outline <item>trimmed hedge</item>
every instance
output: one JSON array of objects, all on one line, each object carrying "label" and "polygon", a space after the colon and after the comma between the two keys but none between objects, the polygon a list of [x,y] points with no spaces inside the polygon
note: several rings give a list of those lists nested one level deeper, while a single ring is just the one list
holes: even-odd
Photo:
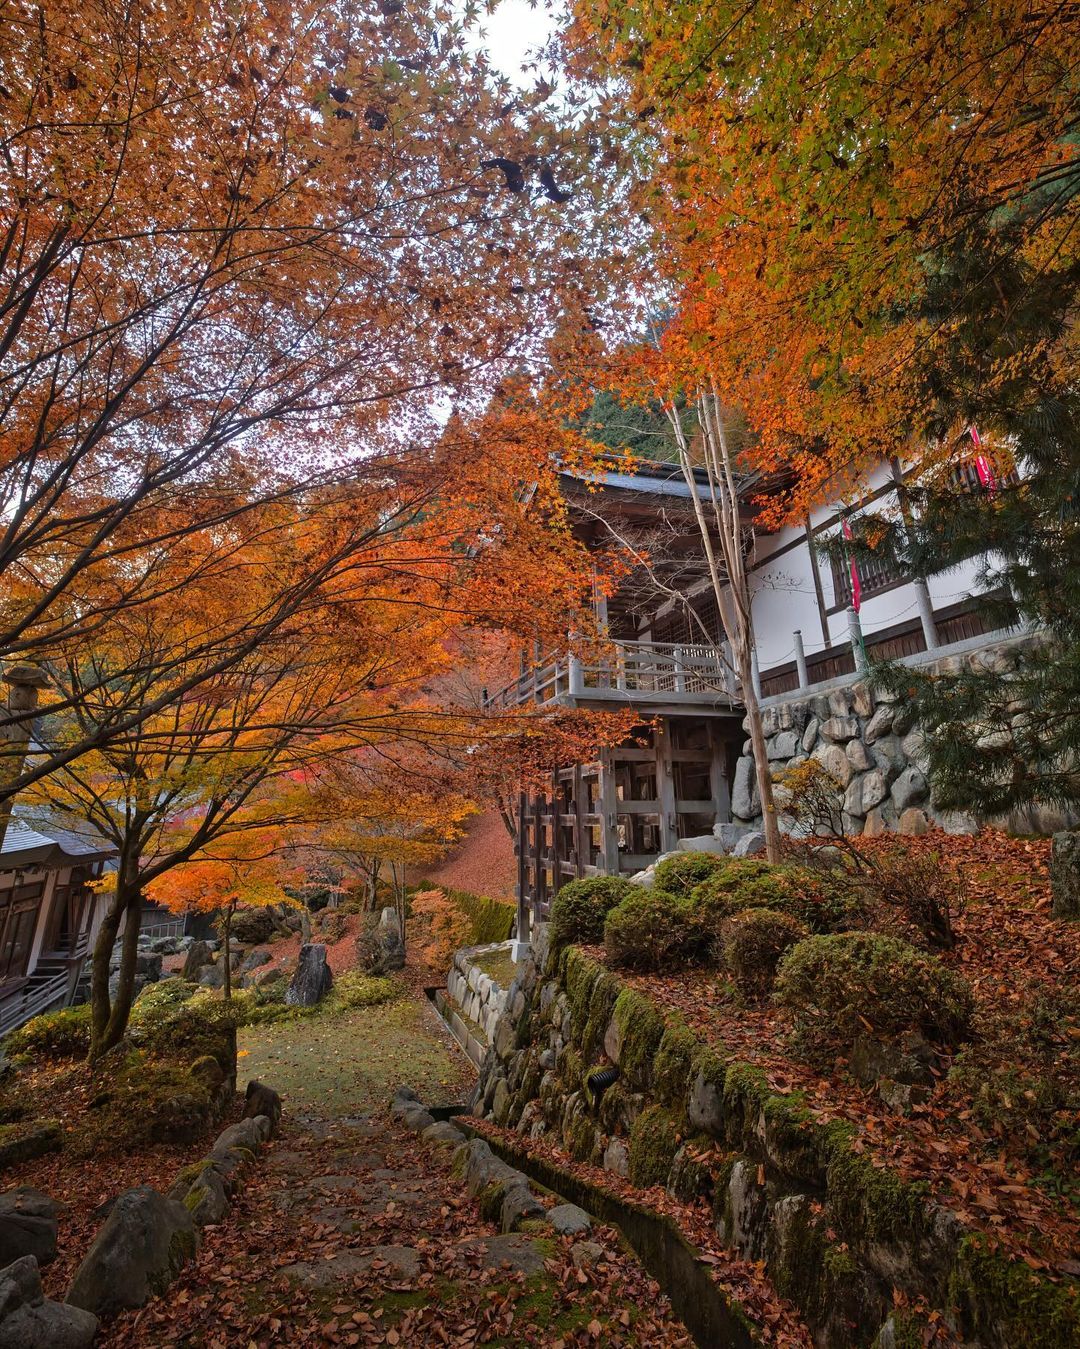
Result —
[{"label": "trimmed hedge", "polygon": [[973,1001],[967,985],[936,958],[898,938],[864,932],[809,937],[792,948],[779,965],[776,1000],[793,1013],[800,1036],[806,1047],[846,1047],[869,1025],[878,1035],[891,1036],[915,1029],[935,1042],[952,1047],[968,1038]]},{"label": "trimmed hedge", "polygon": [[516,915],[515,906],[510,903],[443,886],[438,886],[469,920],[472,926],[467,944],[475,946],[493,944],[506,941],[510,938]]},{"label": "trimmed hedge", "polygon": [[747,909],[771,909],[787,913],[814,932],[830,932],[862,926],[866,919],[865,903],[845,878],[824,876],[792,863],[771,864],[760,859],[727,858],[709,877],[694,888],[691,895],[698,924],[715,934],[723,921],[733,913]]},{"label": "trimmed hedge", "polygon": [[779,961],[789,949],[810,935],[807,926],[786,911],[766,908],[752,908],[735,912],[722,923],[720,935],[724,961],[734,983],[742,993],[750,997],[760,997],[767,993],[773,985]]},{"label": "trimmed hedge", "polygon": [[693,959],[700,949],[699,935],[692,920],[691,902],[663,891],[635,886],[635,891],[608,913],[604,929],[604,943],[608,958],[614,965],[641,970],[670,969]]},{"label": "trimmed hedge", "polygon": [[655,868],[653,884],[656,889],[681,897],[689,895],[691,891],[727,865],[729,859],[721,855],[701,852],[680,852],[658,863]]},{"label": "trimmed hedge", "polygon": [[573,943],[594,944],[603,941],[605,920],[609,911],[638,889],[625,878],[612,876],[597,876],[572,881],[560,888],[553,902],[550,919],[550,941],[553,948]]},{"label": "trimmed hedge", "polygon": [[9,1034],[5,1042],[5,1050],[9,1056],[25,1055],[45,1060],[85,1057],[89,1050],[91,1034],[91,1010],[89,1004],[60,1009],[37,1016]]}]

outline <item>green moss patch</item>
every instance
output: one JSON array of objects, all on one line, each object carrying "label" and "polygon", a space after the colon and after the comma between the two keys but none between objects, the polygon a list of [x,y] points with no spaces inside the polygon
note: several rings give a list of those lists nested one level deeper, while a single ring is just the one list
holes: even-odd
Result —
[{"label": "green moss patch", "polygon": [[638,1117],[631,1132],[629,1144],[629,1178],[633,1184],[643,1187],[666,1184],[675,1158],[686,1130],[684,1118],[660,1106],[650,1106]]}]

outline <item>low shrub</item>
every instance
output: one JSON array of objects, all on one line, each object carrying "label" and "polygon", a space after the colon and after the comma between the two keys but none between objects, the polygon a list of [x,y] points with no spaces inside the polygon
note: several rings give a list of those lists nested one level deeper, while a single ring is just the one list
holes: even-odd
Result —
[{"label": "low shrub", "polygon": [[698,955],[700,946],[690,901],[656,889],[635,886],[634,891],[608,913],[604,928],[604,944],[609,959],[614,965],[643,970],[669,969],[673,966],[690,962]]},{"label": "low shrub", "polygon": [[779,962],[789,949],[810,935],[806,925],[782,909],[752,908],[738,911],[723,921],[720,931],[720,942],[725,964],[737,989],[748,997],[761,997],[771,989]]},{"label": "low shrub", "polygon": [[863,898],[843,876],[829,877],[793,863],[771,864],[759,859],[738,859],[730,858],[692,891],[691,897],[696,913],[696,920],[706,934],[717,935],[721,923],[730,915],[741,910],[766,908],[786,912],[815,932],[830,932],[860,926],[866,921],[866,907]]},{"label": "low shrub", "polygon": [[697,886],[727,865],[730,859],[721,855],[701,852],[680,852],[658,863],[655,868],[653,884],[656,889],[678,896],[687,896]]},{"label": "low shrub", "polygon": [[413,891],[410,900],[410,913],[416,938],[416,943],[426,964],[434,968],[446,969],[451,962],[455,951],[472,943],[472,922],[466,913],[439,887]]},{"label": "low shrub", "polygon": [[357,970],[348,970],[337,976],[330,994],[326,1000],[327,1010],[361,1008],[379,1005],[395,999],[400,994],[400,987],[389,978],[365,975]]},{"label": "low shrub", "polygon": [[32,1019],[7,1037],[4,1048],[9,1056],[25,1055],[35,1059],[48,1060],[84,1057],[89,1050],[91,1034],[91,1010],[89,1003],[46,1013]]},{"label": "low shrub", "polygon": [[349,915],[340,908],[323,908],[314,918],[312,922],[313,929],[321,940],[327,944],[334,944],[347,935],[349,928]]},{"label": "low shrub", "polygon": [[466,916],[470,922],[469,944],[474,946],[501,943],[510,938],[516,915],[515,904],[451,888],[443,887],[448,896]]},{"label": "low shrub", "polygon": [[638,889],[625,878],[612,876],[596,876],[572,881],[562,887],[556,895],[552,906],[549,931],[551,946],[555,948],[574,943],[591,944],[603,942],[606,917],[611,910]]},{"label": "low shrub", "polygon": [[800,1041],[807,1049],[848,1046],[868,1026],[878,1035],[889,1036],[916,1029],[933,1042],[952,1047],[968,1037],[973,1002],[967,985],[934,957],[898,938],[864,932],[809,937],[795,945],[780,962],[777,981],[776,1000],[793,1013]]}]

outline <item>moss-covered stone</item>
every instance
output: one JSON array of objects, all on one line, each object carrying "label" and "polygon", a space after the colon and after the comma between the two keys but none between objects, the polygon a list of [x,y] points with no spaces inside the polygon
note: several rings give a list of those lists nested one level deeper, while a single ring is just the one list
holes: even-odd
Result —
[{"label": "moss-covered stone", "polygon": [[730,1063],[725,1070],[722,1097],[725,1133],[731,1145],[747,1147],[757,1138],[757,1123],[766,1099],[771,1095],[763,1070],[743,1063]]},{"label": "moss-covered stone", "polygon": [[853,1151],[851,1125],[835,1122],[822,1129],[820,1136],[820,1154],[824,1161],[829,1206],[837,1226],[851,1243],[887,1243],[901,1239],[910,1244],[920,1241],[927,1232],[929,1220],[927,1182],[907,1182],[893,1170],[875,1167],[867,1155]]},{"label": "moss-covered stone", "polygon": [[683,1202],[690,1202],[701,1199],[711,1206],[713,1202],[716,1172],[720,1159],[716,1153],[714,1142],[706,1135],[696,1134],[681,1145],[673,1160],[668,1177],[668,1189],[673,1196]]},{"label": "moss-covered stone", "polygon": [[639,1186],[666,1185],[675,1158],[686,1130],[683,1118],[662,1106],[650,1106],[639,1116],[630,1135],[628,1176],[632,1183]]},{"label": "moss-covered stone", "polygon": [[801,1092],[786,1095],[776,1094],[768,1096],[763,1103],[759,1120],[763,1143],[768,1160],[787,1176],[816,1185],[823,1185],[826,1179],[825,1166],[821,1158],[820,1127],[804,1104]]},{"label": "moss-covered stone", "polygon": [[769,1273],[779,1293],[797,1307],[812,1328],[836,1349],[865,1345],[881,1323],[887,1305],[883,1287],[861,1267],[850,1251],[830,1238],[826,1220],[807,1195],[794,1195],[781,1200],[774,1208],[767,1256]]},{"label": "moss-covered stone", "polygon": [[633,1086],[646,1091],[652,1086],[653,1062],[663,1036],[665,1027],[663,1017],[652,1001],[632,989],[623,988],[616,1000],[612,1015],[617,1028],[620,1041],[618,1063],[621,1073]]},{"label": "moss-covered stone", "polygon": [[603,966],[574,946],[566,951],[563,984],[570,1010],[572,1031],[575,1040],[580,1043],[588,1020],[590,995],[597,980],[606,973]]},{"label": "moss-covered stone", "polygon": [[1080,1282],[1074,1279],[1051,1284],[1019,1261],[1012,1261],[989,1249],[985,1237],[971,1235],[962,1242],[949,1284],[949,1300],[957,1308],[963,1333],[972,1340],[1017,1349],[1076,1349],[1080,1342]]},{"label": "moss-covered stone", "polygon": [[621,982],[607,970],[602,970],[593,983],[588,1001],[586,1020],[580,1036],[580,1044],[586,1060],[591,1061],[602,1051],[605,1031],[610,1021],[617,998],[621,990]]},{"label": "moss-covered stone", "polygon": [[581,1090],[584,1082],[585,1067],[582,1055],[574,1046],[567,1046],[563,1050],[558,1059],[557,1071],[560,1079],[569,1093]]},{"label": "moss-covered stone", "polygon": [[654,1080],[656,1093],[661,1103],[685,1109],[690,1090],[693,1061],[698,1047],[698,1040],[683,1020],[679,1018],[669,1022],[660,1041],[653,1067]]}]

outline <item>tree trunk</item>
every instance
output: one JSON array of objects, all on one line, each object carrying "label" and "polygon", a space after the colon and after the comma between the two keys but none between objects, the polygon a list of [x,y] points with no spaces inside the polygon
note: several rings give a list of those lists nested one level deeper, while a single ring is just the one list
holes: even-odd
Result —
[{"label": "tree trunk", "polygon": [[[107,949],[102,950],[102,942],[109,924],[107,918],[95,947],[92,980],[92,1026],[90,1060],[96,1061],[121,1041],[127,1029],[133,997],[141,914],[141,893],[137,887],[126,883],[118,877],[112,938]],[[124,917],[124,931],[116,994],[110,1003],[109,984],[109,968],[112,946],[122,913]]]},{"label": "tree trunk", "polygon": [[748,648],[736,654],[746,711],[762,814],[767,861],[777,864],[781,859],[780,833],[774,799],[771,771],[756,691],[753,685],[752,662]]},{"label": "tree trunk", "polygon": [[102,1053],[111,1011],[109,984],[111,960],[123,914],[121,889],[118,882],[117,888],[96,938],[91,963],[91,1042],[89,1056],[92,1062]]},{"label": "tree trunk", "polygon": [[235,901],[230,901],[225,907],[222,923],[224,971],[223,980],[223,998],[231,1001],[232,988],[231,965],[231,930],[232,918],[235,911]]}]

